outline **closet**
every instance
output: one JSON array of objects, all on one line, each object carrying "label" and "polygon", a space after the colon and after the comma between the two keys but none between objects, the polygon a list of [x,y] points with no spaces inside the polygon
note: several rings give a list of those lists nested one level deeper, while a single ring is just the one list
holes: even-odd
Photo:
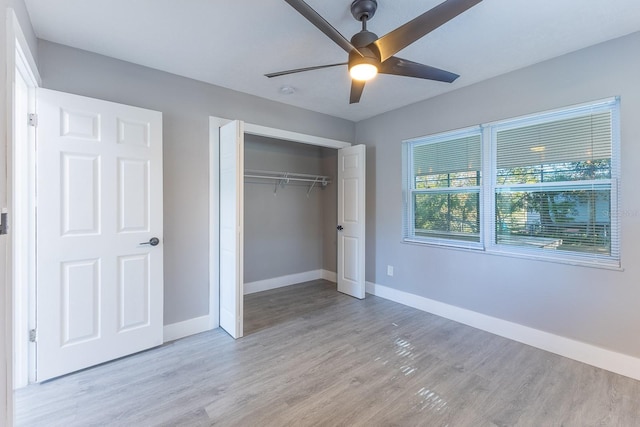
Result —
[{"label": "closet", "polygon": [[335,180],[337,169],[337,150],[328,148],[250,135],[245,135],[244,181],[244,294],[256,292],[324,277],[335,281],[337,250],[336,242],[337,212],[337,196]]},{"label": "closet", "polygon": [[212,317],[219,317],[219,325],[235,339],[243,336],[243,297],[246,290],[253,292],[322,277],[325,272],[336,272],[337,291],[362,299],[365,295],[364,267],[365,263],[365,147],[340,141],[219,118],[210,117],[210,247],[211,267],[210,306]]}]

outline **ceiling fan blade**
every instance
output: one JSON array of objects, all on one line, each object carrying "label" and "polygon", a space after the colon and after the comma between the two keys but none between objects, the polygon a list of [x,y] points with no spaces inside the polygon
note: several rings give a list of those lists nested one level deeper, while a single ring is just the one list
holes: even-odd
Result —
[{"label": "ceiling fan blade", "polygon": [[284,0],[295,9],[309,21],[348,53],[355,52],[361,56],[363,55],[340,33],[310,6],[302,0]]},{"label": "ceiling fan blade", "polygon": [[432,80],[450,83],[457,79],[460,75],[426,65],[403,59],[394,56],[394,57],[389,58],[380,65],[379,69],[379,73],[403,76],[419,78]]},{"label": "ceiling fan blade", "polygon": [[352,81],[351,85],[350,100],[350,104],[358,103],[359,102],[366,83],[365,81],[353,80]]},{"label": "ceiling fan blade", "polygon": [[381,57],[381,61],[384,61],[414,42],[470,8],[483,0],[448,0],[435,7],[378,39],[374,43],[380,51]]},{"label": "ceiling fan blade", "polygon": [[346,63],[340,63],[324,65],[308,67],[288,70],[266,74],[264,75],[269,78],[282,76],[290,74],[321,69],[349,64],[345,62]]}]

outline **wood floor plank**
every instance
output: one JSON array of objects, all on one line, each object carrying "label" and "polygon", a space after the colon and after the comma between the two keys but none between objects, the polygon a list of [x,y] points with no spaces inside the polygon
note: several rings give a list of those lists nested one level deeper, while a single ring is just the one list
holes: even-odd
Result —
[{"label": "wood floor plank", "polygon": [[640,382],[552,354],[373,296],[360,301],[337,292],[333,283],[317,281],[249,295],[245,299],[245,337],[236,341],[219,329],[178,340],[160,347],[15,392],[17,426],[194,426],[510,426],[640,426]]}]

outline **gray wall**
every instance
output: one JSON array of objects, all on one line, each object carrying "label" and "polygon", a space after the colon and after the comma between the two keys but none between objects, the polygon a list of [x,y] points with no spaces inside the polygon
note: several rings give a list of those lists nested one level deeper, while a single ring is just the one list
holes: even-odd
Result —
[{"label": "gray wall", "polygon": [[205,315],[208,311],[209,268],[208,261],[209,229],[208,225],[209,177],[208,116],[214,116],[244,120],[251,123],[346,141],[354,141],[355,126],[352,122],[300,109],[159,71],[56,44],[39,41],[39,69],[46,88],[157,110],[163,112],[164,176],[165,324],[169,324]]},{"label": "gray wall", "polygon": [[[307,196],[309,184],[292,182],[274,192],[275,186],[274,181],[246,178],[245,183],[244,283],[322,269],[326,265],[335,265],[336,252],[330,250],[330,245],[324,243],[327,224],[325,220],[326,206],[333,206],[333,216],[337,215],[331,195],[335,199],[335,183],[328,186],[323,190],[316,186]],[[326,161],[332,157],[323,157],[323,149],[319,147],[245,135],[245,169],[325,175],[332,175],[336,168],[335,164],[329,172],[325,170]],[[334,259],[332,263],[324,258]]]},{"label": "gray wall", "polygon": [[[636,188],[640,178],[640,32],[538,64],[423,102],[384,114],[356,125],[356,140],[368,144],[367,229],[367,280],[372,282],[630,355],[640,357],[640,234],[640,194]],[[624,272],[492,255],[476,252],[402,244],[401,140],[600,99],[621,95],[622,176],[621,189],[622,264]],[[394,277],[386,276],[386,265],[395,266]]]}]

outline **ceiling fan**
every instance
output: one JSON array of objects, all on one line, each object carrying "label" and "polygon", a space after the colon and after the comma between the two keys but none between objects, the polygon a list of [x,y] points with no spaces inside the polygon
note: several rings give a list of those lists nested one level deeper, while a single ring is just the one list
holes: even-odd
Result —
[{"label": "ceiling fan", "polygon": [[457,74],[397,57],[393,55],[450,20],[477,4],[483,0],[447,0],[410,21],[381,37],[367,30],[367,21],[373,17],[377,8],[377,0],[354,0],[351,6],[351,12],[355,19],[362,23],[362,30],[354,35],[350,42],[303,0],[284,0],[349,54],[348,62],[308,67],[271,73],[264,75],[270,78],[296,73],[344,65],[348,65],[349,71],[352,78],[350,97],[350,104],[359,102],[366,82],[379,73],[426,79],[450,83],[459,77]]}]

